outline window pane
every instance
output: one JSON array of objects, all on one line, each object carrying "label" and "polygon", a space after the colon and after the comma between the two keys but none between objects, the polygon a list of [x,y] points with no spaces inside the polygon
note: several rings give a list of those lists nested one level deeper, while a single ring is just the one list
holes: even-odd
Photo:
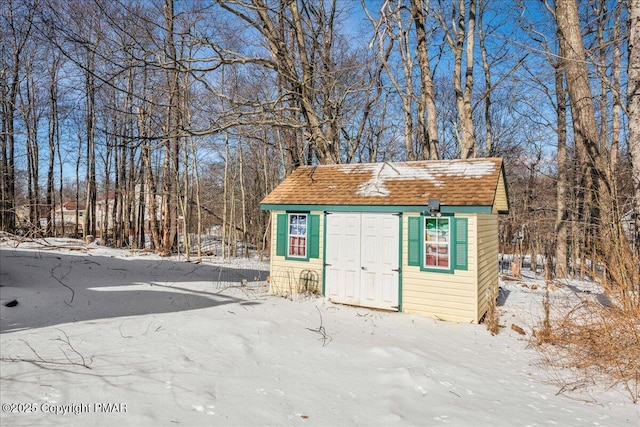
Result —
[{"label": "window pane", "polygon": [[306,257],[307,223],[307,214],[289,214],[289,240],[288,255],[293,256]]},{"label": "window pane", "polygon": [[436,266],[437,260],[436,255],[435,255],[432,253],[428,253],[426,256],[425,262],[425,266]]},{"label": "window pane", "polygon": [[438,230],[438,241],[441,242],[448,242],[449,228],[449,223],[448,219],[439,219],[438,222],[437,226]]},{"label": "window pane", "polygon": [[450,260],[449,259],[450,235],[450,219],[446,218],[425,218],[424,255],[424,266],[434,268],[449,269]]},{"label": "window pane", "polygon": [[439,255],[438,258],[438,267],[448,268],[449,266],[449,259],[447,254],[443,255]]}]

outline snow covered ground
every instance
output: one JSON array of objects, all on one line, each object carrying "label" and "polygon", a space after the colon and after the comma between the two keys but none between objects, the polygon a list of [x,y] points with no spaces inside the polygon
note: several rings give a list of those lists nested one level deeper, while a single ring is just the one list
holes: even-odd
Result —
[{"label": "snow covered ground", "polygon": [[[191,262],[82,244],[76,240],[60,239],[19,244],[5,239],[0,245],[0,404],[0,425],[155,426],[297,426],[428,426],[444,424],[459,426],[640,426],[640,409],[621,388],[609,389],[593,384],[562,393],[556,380],[565,373],[552,372],[539,362],[537,351],[529,343],[531,327],[541,311],[542,282],[533,278],[522,281],[502,281],[501,322],[506,327],[495,337],[482,325],[448,323],[412,315],[383,312],[332,304],[324,298],[308,297],[291,300],[267,294],[268,264],[253,260]],[[585,284],[570,284],[553,290],[554,298],[574,299]],[[528,331],[524,337],[510,328],[513,323]],[[15,307],[4,305],[17,299]]]}]

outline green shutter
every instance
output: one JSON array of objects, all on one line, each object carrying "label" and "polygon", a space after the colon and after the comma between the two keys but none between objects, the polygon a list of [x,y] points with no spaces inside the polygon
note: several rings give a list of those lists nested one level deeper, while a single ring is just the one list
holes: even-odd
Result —
[{"label": "green shutter", "polygon": [[309,232],[308,249],[308,258],[319,258],[319,252],[320,230],[320,215],[309,215],[308,234]]},{"label": "green shutter", "polygon": [[420,256],[421,234],[421,223],[424,219],[421,217],[408,217],[408,265],[413,266],[420,266]]},{"label": "green shutter", "polygon": [[287,251],[287,214],[278,214],[277,217],[276,243],[276,256],[285,256]]},{"label": "green shutter", "polygon": [[468,269],[468,218],[455,218],[455,269],[466,270]]}]

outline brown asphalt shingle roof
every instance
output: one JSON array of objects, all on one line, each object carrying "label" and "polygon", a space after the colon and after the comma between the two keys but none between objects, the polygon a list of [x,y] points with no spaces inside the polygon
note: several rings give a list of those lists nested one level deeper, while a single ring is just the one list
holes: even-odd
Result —
[{"label": "brown asphalt shingle roof", "polygon": [[[464,160],[414,161],[410,162],[307,166],[298,168],[267,196],[262,200],[261,204],[276,205],[403,205],[408,206],[427,205],[429,198],[439,198],[442,205],[457,206],[493,206],[496,198],[496,191],[507,191],[498,185],[505,186],[502,168],[502,158],[480,158]],[[498,210],[507,210],[506,206]]]}]

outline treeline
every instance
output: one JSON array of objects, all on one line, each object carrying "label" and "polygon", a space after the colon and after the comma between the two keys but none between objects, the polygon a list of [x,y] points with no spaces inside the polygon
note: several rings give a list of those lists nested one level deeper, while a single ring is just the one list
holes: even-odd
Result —
[{"label": "treeline", "polygon": [[[502,221],[502,248],[544,255],[556,261],[551,271],[563,278],[583,259],[599,259],[636,281],[640,207],[640,165],[638,0],[558,0],[550,2],[467,0],[400,0],[349,2],[334,0],[6,0],[0,5],[1,201],[0,230],[48,235],[73,232],[106,238],[117,247],[151,248],[165,255],[179,249],[178,235],[184,235],[184,248],[201,247],[187,236],[201,236],[215,224],[221,227],[224,242],[264,248],[268,242],[268,219],[257,203],[287,174],[299,165],[498,156],[506,158],[512,213]],[[76,202],[76,222],[64,231],[56,226],[62,201]]]}]

